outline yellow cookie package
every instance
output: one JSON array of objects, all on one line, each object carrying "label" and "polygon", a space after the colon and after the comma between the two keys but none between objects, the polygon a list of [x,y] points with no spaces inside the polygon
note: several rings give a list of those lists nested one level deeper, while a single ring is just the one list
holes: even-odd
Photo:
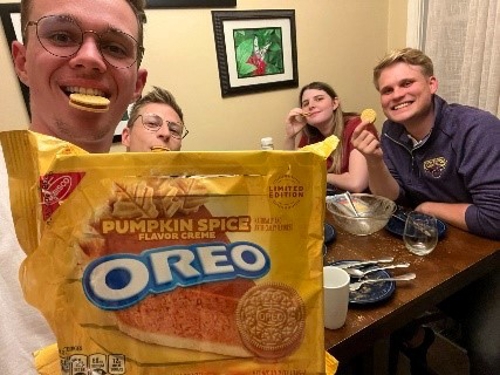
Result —
[{"label": "yellow cookie package", "polygon": [[8,171],[14,220],[18,237],[27,257],[19,272],[26,300],[42,312],[56,334],[61,374],[197,375],[325,374],[322,285],[322,255],[325,184],[324,158],[311,152],[252,151],[246,152],[182,152],[90,154],[69,143],[28,131],[13,131],[0,134]]}]

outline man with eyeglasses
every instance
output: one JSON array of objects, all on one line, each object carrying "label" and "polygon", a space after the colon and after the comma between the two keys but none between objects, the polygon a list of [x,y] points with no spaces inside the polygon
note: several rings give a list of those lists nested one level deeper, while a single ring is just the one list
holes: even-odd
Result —
[{"label": "man with eyeglasses", "polygon": [[182,110],[171,93],[164,89],[158,87],[154,87],[151,91],[136,102],[134,104],[131,110],[129,120],[122,133],[122,143],[127,147],[127,151],[147,151],[156,150],[179,151],[182,145],[182,140],[189,132],[184,123]]},{"label": "man with eyeglasses", "polygon": [[[124,0],[74,1],[58,0],[44,1],[33,0],[21,2],[21,24],[25,44],[15,41],[12,45],[12,53],[16,71],[21,81],[30,88],[31,130],[67,140],[91,152],[109,152],[116,126],[129,104],[139,98],[147,77],[147,72],[139,67],[143,53],[143,0]],[[108,112],[102,113],[83,111],[69,106],[69,96],[73,93],[88,94],[106,98],[110,101]]]},{"label": "man with eyeglasses", "polygon": [[[143,53],[144,0],[21,0],[21,24],[24,42],[16,41],[12,43],[12,54],[16,73],[22,82],[29,87],[31,120],[30,130],[59,138],[72,143],[90,152],[109,152],[116,127],[129,105],[140,97],[147,78],[147,71],[139,68]],[[56,341],[49,327],[39,312],[24,301],[18,277],[19,267],[25,256],[17,241],[12,220],[6,170],[2,151],[0,147],[0,191],[3,198],[0,202],[0,304],[0,375],[36,375],[32,352]],[[108,99],[109,105],[106,111],[82,110],[69,105],[69,95],[76,93]]]}]

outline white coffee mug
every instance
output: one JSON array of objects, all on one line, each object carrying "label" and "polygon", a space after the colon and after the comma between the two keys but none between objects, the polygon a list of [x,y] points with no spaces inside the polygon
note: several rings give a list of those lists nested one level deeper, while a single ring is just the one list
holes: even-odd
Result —
[{"label": "white coffee mug", "polygon": [[347,314],[349,299],[349,290],[350,276],[346,271],[338,267],[332,266],[325,266],[323,269],[323,280],[324,302],[324,326],[329,329],[337,329],[341,327],[345,324]]}]

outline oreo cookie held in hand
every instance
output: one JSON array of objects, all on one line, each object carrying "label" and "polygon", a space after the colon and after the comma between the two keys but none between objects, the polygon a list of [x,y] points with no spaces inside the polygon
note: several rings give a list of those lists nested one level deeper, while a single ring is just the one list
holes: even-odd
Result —
[{"label": "oreo cookie held in hand", "polygon": [[70,100],[69,102],[70,106],[74,107],[81,110],[99,113],[109,111],[110,100],[102,96],[83,94],[78,93],[74,93],[70,95]]}]

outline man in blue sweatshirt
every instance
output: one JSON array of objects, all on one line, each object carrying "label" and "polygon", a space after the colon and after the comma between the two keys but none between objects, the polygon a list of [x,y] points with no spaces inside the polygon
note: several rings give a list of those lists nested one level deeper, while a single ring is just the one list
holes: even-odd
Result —
[{"label": "man in blue sweatshirt", "polygon": [[487,112],[476,108],[455,104],[449,104],[436,94],[438,82],[433,73],[433,64],[429,57],[418,50],[407,48],[392,53],[385,57],[374,70],[374,83],[380,94],[382,107],[388,119],[384,124],[380,141],[360,127],[356,132],[353,144],[367,159],[369,170],[369,185],[372,192],[393,199],[398,203],[432,215],[452,225],[484,237],[500,240],[500,119]]},{"label": "man in blue sweatshirt", "polygon": [[[352,143],[365,157],[368,165],[370,190],[375,194],[384,196],[412,209],[432,215],[452,225],[483,237],[500,240],[500,119],[483,110],[458,104],[449,104],[436,94],[438,83],[433,71],[433,62],[421,50],[406,48],[391,52],[374,69],[374,84],[380,95],[381,105],[388,120],[384,123],[380,140],[364,129],[368,124],[362,124],[354,131]],[[500,300],[497,296],[500,291],[500,272],[494,272],[459,292],[441,305],[446,311],[461,312],[459,319],[463,322],[465,343],[469,354],[471,374],[492,374],[500,368]],[[425,361],[426,350],[434,340],[432,330],[402,329],[406,336],[406,347],[413,349],[414,359]],[[412,373],[419,373],[412,363]]]}]

